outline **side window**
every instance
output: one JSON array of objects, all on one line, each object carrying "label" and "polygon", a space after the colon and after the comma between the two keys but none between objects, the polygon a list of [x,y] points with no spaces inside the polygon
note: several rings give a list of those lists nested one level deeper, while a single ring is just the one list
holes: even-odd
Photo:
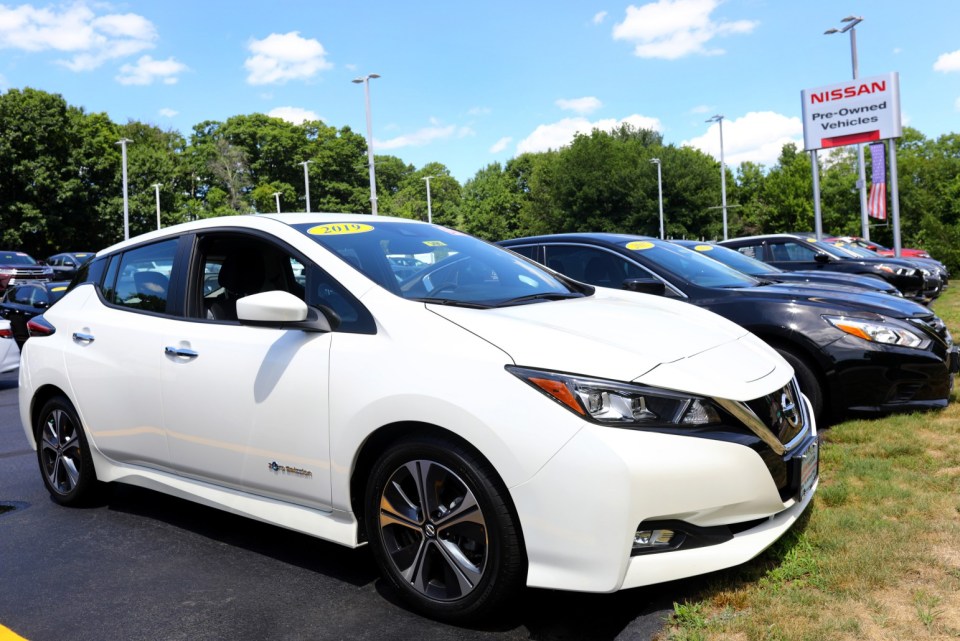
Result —
[{"label": "side window", "polygon": [[546,250],[546,260],[549,267],[579,281],[602,287],[621,288],[624,280],[628,277],[627,261],[607,251],[591,247],[568,245],[547,245]]},{"label": "side window", "polygon": [[14,289],[11,293],[9,301],[15,304],[26,305],[30,305],[32,301],[31,300],[33,287],[29,286],[22,286]]},{"label": "side window", "polygon": [[762,245],[744,245],[735,248],[739,253],[758,260],[764,260],[763,247]]},{"label": "side window", "polygon": [[375,333],[375,325],[369,312],[350,294],[323,270],[283,247],[258,237],[240,234],[208,234],[200,238],[199,273],[194,277],[200,301],[195,307],[194,316],[218,321],[237,321],[236,301],[248,295],[270,291],[287,291],[313,306],[324,306],[334,311],[341,319],[339,332]]},{"label": "side window", "polygon": [[139,310],[166,313],[171,271],[177,247],[177,238],[125,251],[118,259],[114,259],[116,268],[111,264],[112,281],[109,277],[104,289],[104,295],[110,303]]},{"label": "side window", "polygon": [[775,261],[811,261],[815,260],[816,251],[804,245],[792,242],[770,244]]}]

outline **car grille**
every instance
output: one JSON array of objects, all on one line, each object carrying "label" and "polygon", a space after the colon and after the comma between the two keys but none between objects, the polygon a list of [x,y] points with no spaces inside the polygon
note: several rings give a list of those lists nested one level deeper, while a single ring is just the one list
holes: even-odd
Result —
[{"label": "car grille", "polygon": [[777,454],[782,455],[789,452],[800,444],[809,429],[809,420],[804,402],[794,377],[787,385],[769,394],[751,401],[740,402],[723,399],[714,399],[726,410],[739,420]]},{"label": "car grille", "polygon": [[952,337],[943,320],[934,315],[923,317],[916,317],[908,319],[912,323],[939,337],[949,346],[953,345]]},{"label": "car grille", "polygon": [[14,277],[20,280],[27,279],[41,279],[39,280],[47,279],[49,275],[44,268],[17,267]]}]

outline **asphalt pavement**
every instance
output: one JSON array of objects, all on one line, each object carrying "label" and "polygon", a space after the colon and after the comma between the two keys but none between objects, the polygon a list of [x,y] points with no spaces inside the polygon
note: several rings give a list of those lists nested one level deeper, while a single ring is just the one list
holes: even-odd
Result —
[{"label": "asphalt pavement", "polygon": [[0,376],[0,625],[31,641],[243,640],[388,639],[449,640],[648,641],[661,629],[664,618],[686,591],[683,583],[597,595],[527,589],[503,618],[477,628],[456,627],[425,619],[405,609],[379,575],[367,548],[353,550],[141,488],[111,485],[100,502],[88,508],[63,508],[50,501],[39,474],[35,452],[30,449],[19,424],[16,372]]}]

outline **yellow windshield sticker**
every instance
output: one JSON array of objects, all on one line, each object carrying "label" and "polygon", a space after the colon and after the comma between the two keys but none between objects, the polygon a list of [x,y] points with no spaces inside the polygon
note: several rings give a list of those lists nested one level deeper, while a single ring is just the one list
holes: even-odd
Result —
[{"label": "yellow windshield sticker", "polygon": [[712,251],[713,247],[714,246],[702,244],[701,245],[697,245],[693,248],[699,252],[705,252]]},{"label": "yellow windshield sticker", "polygon": [[352,223],[334,223],[319,225],[311,228],[306,232],[311,235],[339,235],[363,233],[373,231],[374,227],[366,224]]},{"label": "yellow windshield sticker", "polygon": [[436,240],[432,240],[434,241],[423,241],[423,244],[430,247],[445,247],[446,243]]},{"label": "yellow windshield sticker", "polygon": [[52,292],[58,292],[63,291],[67,289],[67,286],[59,286],[51,289]]},{"label": "yellow windshield sticker", "polygon": [[643,250],[650,249],[654,247],[654,243],[647,241],[632,241],[626,245],[626,248],[632,250]]}]

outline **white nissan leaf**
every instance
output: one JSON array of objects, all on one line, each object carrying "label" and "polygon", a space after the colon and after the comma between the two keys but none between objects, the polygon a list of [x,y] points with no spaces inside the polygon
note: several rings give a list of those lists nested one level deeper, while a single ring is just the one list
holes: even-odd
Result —
[{"label": "white nissan leaf", "polygon": [[20,411],[26,435],[37,451],[41,476],[55,502],[81,504],[111,481],[142,486],[353,547],[368,544],[386,578],[414,610],[450,622],[475,619],[499,607],[523,586],[603,593],[704,573],[749,561],[785,533],[809,505],[818,483],[818,439],[808,403],[798,390],[792,370],[777,353],[737,325],[681,301],[585,286],[505,250],[451,229],[402,219],[345,214],[284,214],[207,219],[147,234],[101,251],[81,272],[64,298],[32,321],[20,368]]}]

